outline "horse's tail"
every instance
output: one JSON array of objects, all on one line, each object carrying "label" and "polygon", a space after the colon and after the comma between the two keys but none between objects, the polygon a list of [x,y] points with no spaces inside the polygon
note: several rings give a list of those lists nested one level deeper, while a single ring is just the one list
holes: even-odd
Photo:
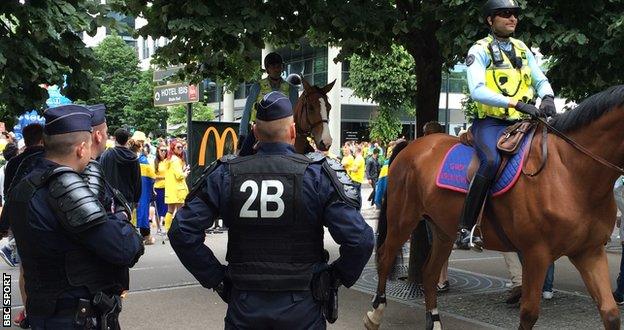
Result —
[{"label": "horse's tail", "polygon": [[389,164],[391,164],[393,161],[402,150],[409,144],[408,141],[404,140],[398,143],[397,143],[393,149],[392,155],[391,156],[389,160]]},{"label": "horse's tail", "polygon": [[[377,231],[377,249],[383,245],[386,238],[387,232],[387,217],[386,213],[387,209],[387,189],[383,196],[381,209],[379,215]],[[396,144],[394,148],[391,156],[389,160],[389,165],[391,164],[401,150],[403,150],[408,144],[408,142],[404,140]]]},{"label": "horse's tail", "polygon": [[[377,233],[377,249],[378,251],[383,244],[387,236],[387,189],[384,193],[381,207],[378,220]],[[403,264],[403,254],[402,249],[395,260],[391,273],[389,274],[390,278],[394,278],[398,272],[399,266]],[[389,160],[389,166],[399,153],[402,150],[408,145],[408,141],[402,141],[395,145],[391,156]],[[378,259],[382,255],[379,252],[376,254]],[[379,265],[379,259],[377,260]]]},{"label": "horse's tail", "polygon": [[379,249],[383,244],[386,238],[387,232],[387,217],[386,213],[387,209],[387,202],[386,198],[388,193],[384,193],[384,194],[378,220],[377,233],[377,249]]}]

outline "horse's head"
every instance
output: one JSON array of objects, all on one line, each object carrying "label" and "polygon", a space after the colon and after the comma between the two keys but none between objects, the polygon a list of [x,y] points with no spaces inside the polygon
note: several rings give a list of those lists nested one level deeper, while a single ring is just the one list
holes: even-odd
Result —
[{"label": "horse's head", "polygon": [[297,134],[306,137],[311,135],[318,149],[324,151],[328,150],[333,142],[330,134],[328,125],[331,106],[327,99],[327,94],[335,84],[335,80],[331,83],[321,88],[316,86],[312,86],[305,80],[303,80],[304,91],[300,97],[297,105],[295,108],[294,118],[297,129]]}]

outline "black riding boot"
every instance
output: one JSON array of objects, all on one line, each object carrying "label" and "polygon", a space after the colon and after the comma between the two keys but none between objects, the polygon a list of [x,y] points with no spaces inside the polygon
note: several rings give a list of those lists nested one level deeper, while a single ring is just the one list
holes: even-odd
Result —
[{"label": "black riding boot", "polygon": [[471,183],[469,189],[464,205],[460,219],[460,224],[459,237],[457,243],[458,247],[463,248],[474,248],[479,251],[482,249],[483,243],[479,233],[474,232],[473,239],[473,244],[476,246],[469,246],[470,236],[470,232],[476,221],[489,190],[492,181],[489,178],[476,174]]}]

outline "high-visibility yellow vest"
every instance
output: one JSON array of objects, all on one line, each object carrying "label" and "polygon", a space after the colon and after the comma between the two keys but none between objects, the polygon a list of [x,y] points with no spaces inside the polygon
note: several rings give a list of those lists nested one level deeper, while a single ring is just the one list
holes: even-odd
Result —
[{"label": "high-visibility yellow vest", "polygon": [[[527,103],[534,100],[534,90],[532,86],[531,70],[528,64],[527,52],[531,50],[521,41],[513,38],[509,38],[514,48],[516,57],[520,58],[522,62],[521,68],[514,68],[512,62],[504,51],[500,50],[502,61],[498,63],[495,62],[490,45],[493,41],[493,37],[491,35],[478,41],[477,44],[481,45],[487,52],[490,58],[490,63],[486,70],[486,75],[485,86],[496,93]],[[529,116],[511,108],[496,107],[477,102],[478,118],[484,118],[487,116],[507,120],[518,120]]]},{"label": "high-visibility yellow vest", "polygon": [[[257,108],[257,103],[267,94],[274,91],[269,81],[269,77],[266,78],[259,81],[260,90],[254,103],[252,108],[252,112],[250,118],[250,122],[254,122],[256,118]],[[278,91],[282,93],[286,96],[289,97],[290,88],[290,84],[284,80],[282,80],[279,87]]]}]

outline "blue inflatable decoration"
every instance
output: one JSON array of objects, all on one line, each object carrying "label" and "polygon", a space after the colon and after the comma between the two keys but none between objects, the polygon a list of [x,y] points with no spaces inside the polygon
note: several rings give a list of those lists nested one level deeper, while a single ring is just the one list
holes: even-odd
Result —
[{"label": "blue inflatable decoration", "polygon": [[15,139],[18,141],[23,139],[22,130],[25,127],[31,124],[36,123],[43,125],[45,125],[45,121],[44,117],[40,116],[39,115],[36,110],[29,111],[31,112],[26,112],[18,117],[18,120],[16,124],[13,128],[13,131],[15,135]]},{"label": "blue inflatable decoration", "polygon": [[72,104],[72,101],[68,98],[60,93],[60,89],[57,85],[47,86],[47,92],[48,90],[49,97],[46,101],[46,105],[50,108],[55,107],[62,105]]}]

